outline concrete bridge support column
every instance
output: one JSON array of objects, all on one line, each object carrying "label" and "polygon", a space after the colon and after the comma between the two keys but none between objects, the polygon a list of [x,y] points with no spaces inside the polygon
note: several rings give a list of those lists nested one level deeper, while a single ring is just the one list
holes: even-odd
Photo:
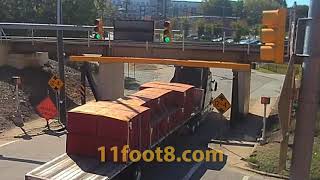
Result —
[{"label": "concrete bridge support column", "polygon": [[232,93],[232,105],[231,110],[230,127],[236,127],[237,124],[247,115],[249,111],[250,93],[250,87],[251,71],[246,72],[242,71],[233,71]]},{"label": "concrete bridge support column", "polygon": [[115,100],[119,98],[124,96],[124,64],[122,63],[99,63],[99,69],[97,86],[98,92],[99,100]]},{"label": "concrete bridge support column", "polygon": [[0,66],[6,65],[8,61],[8,56],[9,46],[5,43],[1,43],[0,41]]},{"label": "concrete bridge support column", "polygon": [[238,98],[239,112],[240,118],[245,117],[249,112],[250,94],[250,85],[251,75],[251,71],[239,71],[238,74]]}]

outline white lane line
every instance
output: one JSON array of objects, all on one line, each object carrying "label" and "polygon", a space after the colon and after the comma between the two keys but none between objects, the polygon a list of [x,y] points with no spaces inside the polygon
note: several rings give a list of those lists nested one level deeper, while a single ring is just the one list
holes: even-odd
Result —
[{"label": "white lane line", "polygon": [[244,180],[249,180],[250,176],[245,176],[241,179]]},{"label": "white lane line", "polygon": [[3,144],[0,144],[0,147],[3,147],[10,144],[18,141],[19,140],[13,140],[15,141],[11,141]]},{"label": "white lane line", "polygon": [[189,180],[192,176],[198,169],[203,163],[204,162],[200,162],[196,164],[195,164],[183,178],[182,180]]}]

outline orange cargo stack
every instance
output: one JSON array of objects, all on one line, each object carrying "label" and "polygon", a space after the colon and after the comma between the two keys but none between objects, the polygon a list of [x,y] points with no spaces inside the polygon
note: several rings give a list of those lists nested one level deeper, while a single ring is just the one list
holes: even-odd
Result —
[{"label": "orange cargo stack", "polygon": [[[68,126],[69,133],[67,136],[67,153],[86,156],[96,156],[97,154],[92,152],[98,151],[99,146],[105,146],[107,152],[110,151],[110,147],[117,146],[120,151],[124,145],[129,145],[129,149],[137,149],[144,150],[150,148],[150,131],[149,127],[150,115],[151,113],[149,108],[140,106],[127,106],[120,104],[109,102],[91,102],[87,104],[73,109],[68,113],[70,116]],[[74,128],[84,129],[94,123],[96,127],[96,131],[95,135],[89,134],[84,134],[87,132],[82,132]],[[88,145],[83,144],[86,148],[77,150],[82,141],[85,142],[92,140]],[[108,160],[112,160],[112,155],[107,153],[107,159]],[[79,119],[86,120],[84,121],[79,120]],[[75,119],[72,117],[78,117]]]},{"label": "orange cargo stack", "polygon": [[148,107],[151,109],[151,119],[150,124],[151,138],[151,142],[153,145],[157,143],[159,139],[165,135],[168,130],[169,129],[161,129],[160,125],[161,126],[164,127],[167,122],[167,120],[169,116],[167,108],[168,104],[167,102],[171,96],[172,92],[171,90],[160,89],[154,88],[148,88],[150,89],[145,89],[135,93],[127,97],[118,99],[117,102],[127,104],[140,105]]},{"label": "orange cargo stack", "polygon": [[[183,121],[189,119],[194,109],[195,104],[193,99],[194,97],[194,86],[186,84],[176,83],[155,82],[150,82],[144,84],[140,86],[140,89],[145,89],[154,88],[172,90],[172,97],[170,102],[171,106],[184,108],[183,109],[184,114],[183,119],[179,119],[178,121]],[[179,116],[175,117],[178,118],[181,116],[177,117]]]}]

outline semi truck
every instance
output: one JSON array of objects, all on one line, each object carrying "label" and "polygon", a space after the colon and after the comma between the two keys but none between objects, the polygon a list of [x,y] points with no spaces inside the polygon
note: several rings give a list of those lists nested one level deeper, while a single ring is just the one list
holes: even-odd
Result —
[{"label": "semi truck", "polygon": [[[119,119],[122,117],[117,116],[115,111],[111,112],[106,112],[105,107],[114,106],[114,108],[131,115],[127,115],[133,118],[138,114],[148,111],[137,107],[133,111],[124,109],[135,107],[142,105],[145,109],[150,109],[150,120],[155,113],[160,112],[161,115],[165,111],[168,115],[171,111],[165,107],[161,110],[165,106],[173,105],[179,107],[174,103],[180,103],[177,101],[171,101],[177,98],[179,89],[177,86],[192,87],[193,91],[192,93],[183,92],[182,99],[189,99],[192,104],[192,109],[187,107],[187,100],[183,101],[181,108],[182,115],[174,115],[171,121],[169,115],[165,118],[170,125],[163,123],[164,127],[160,125],[156,128],[151,123],[158,124],[150,121],[148,126],[150,131],[145,131],[141,132],[142,127],[147,121],[138,121],[138,125],[134,126],[134,121],[128,121],[128,135],[123,134],[116,137],[125,136],[129,141],[124,143],[141,150],[146,149],[153,149],[163,142],[167,138],[183,128],[187,127],[192,134],[212,109],[211,100],[212,102],[212,92],[217,88],[216,84],[212,89],[212,76],[209,68],[193,68],[176,66],[173,78],[169,83],[158,82],[148,83],[141,86],[139,91],[129,97],[119,99],[112,102],[103,102],[99,101],[78,107],[68,112],[67,139],[67,149],[65,153],[27,173],[24,178],[28,180],[68,179],[139,179],[142,177],[140,162],[133,162],[129,161],[123,162],[119,162],[107,161],[102,163],[98,157],[92,151],[94,144],[91,150],[87,143],[91,143],[100,137],[107,139],[111,139],[108,129],[112,128],[116,129],[115,125],[109,124],[102,125],[101,122],[107,123],[112,121],[104,119],[107,118]],[[139,96],[150,96],[156,93],[160,88],[169,90],[167,91],[162,90],[161,98],[156,97],[155,105],[143,103],[147,101]],[[81,139],[75,140],[71,140],[78,132],[93,133],[88,140]],[[92,132],[88,131],[96,119],[91,117],[104,118],[103,121],[97,122],[97,126],[91,128]],[[151,135],[144,140],[142,136],[135,141],[134,138],[139,135],[148,133]],[[87,123],[80,126],[81,122],[75,117],[79,116],[83,119],[92,119],[81,123]],[[129,132],[130,127],[139,127],[138,131],[133,130]],[[179,116],[182,120],[178,122],[171,122]],[[132,105],[131,101],[136,103],[141,101],[142,98],[144,102]],[[123,123],[124,119],[115,122],[119,123]],[[168,129],[164,133],[162,129]],[[120,138],[115,141],[120,142]],[[159,132],[155,133],[157,128]],[[131,100],[125,99],[130,97]],[[94,136],[97,132],[98,136]],[[91,154],[93,156],[85,156]]]}]

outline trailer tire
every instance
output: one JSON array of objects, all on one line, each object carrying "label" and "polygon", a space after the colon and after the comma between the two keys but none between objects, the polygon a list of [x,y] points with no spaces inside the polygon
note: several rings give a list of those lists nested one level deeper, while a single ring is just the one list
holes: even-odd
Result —
[{"label": "trailer tire", "polygon": [[136,180],[140,180],[141,178],[141,168],[138,166],[139,167],[135,168],[134,176],[133,179]]},{"label": "trailer tire", "polygon": [[196,125],[192,125],[190,129],[192,134],[194,134],[196,130]]},{"label": "trailer tire", "polygon": [[197,128],[201,127],[200,126],[200,120],[198,120],[196,124]]}]

